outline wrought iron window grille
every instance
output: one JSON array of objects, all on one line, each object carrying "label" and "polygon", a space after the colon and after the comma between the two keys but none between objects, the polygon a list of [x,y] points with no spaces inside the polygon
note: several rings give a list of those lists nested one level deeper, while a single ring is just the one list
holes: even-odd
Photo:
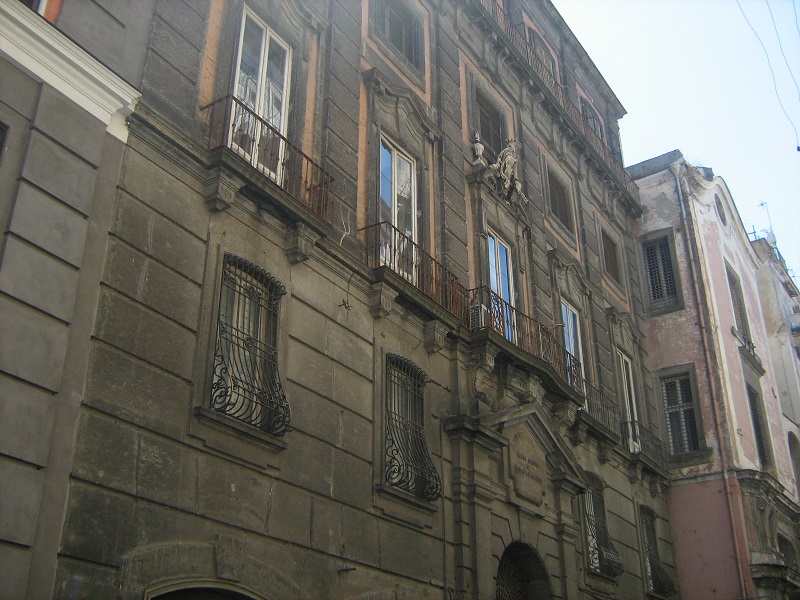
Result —
[{"label": "wrought iron window grille", "polygon": [[605,510],[603,494],[605,483],[599,476],[587,472],[589,483],[589,488],[583,497],[586,517],[586,527],[589,568],[594,572],[613,577],[619,576],[625,569],[620,555],[616,549],[610,536],[605,518]]},{"label": "wrought iron window grille", "polygon": [[648,592],[664,596],[671,594],[675,589],[673,580],[661,562],[657,544],[657,535],[655,527],[655,512],[650,507],[640,506],[640,514],[642,523],[644,542],[646,586]]},{"label": "wrought iron window grille", "polygon": [[423,391],[427,381],[427,375],[412,362],[398,355],[388,354],[386,358],[386,398],[387,402],[385,475],[386,483],[410,493],[424,500],[433,501],[441,495],[441,479],[432,462],[428,451],[424,433],[424,402]]},{"label": "wrought iron window grille", "polygon": [[224,258],[214,359],[211,398],[212,409],[275,435],[282,435],[289,430],[290,409],[279,378],[277,359],[277,329],[279,300],[285,293],[285,287],[270,274],[248,261],[227,253]]}]

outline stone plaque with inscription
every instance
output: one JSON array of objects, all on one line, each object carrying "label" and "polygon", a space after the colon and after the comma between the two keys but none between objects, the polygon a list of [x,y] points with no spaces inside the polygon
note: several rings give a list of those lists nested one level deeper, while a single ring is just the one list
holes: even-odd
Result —
[{"label": "stone plaque with inscription", "polygon": [[539,506],[543,501],[547,473],[542,452],[531,438],[529,432],[517,432],[510,441],[511,476],[514,481],[514,488],[517,495],[522,497]]}]

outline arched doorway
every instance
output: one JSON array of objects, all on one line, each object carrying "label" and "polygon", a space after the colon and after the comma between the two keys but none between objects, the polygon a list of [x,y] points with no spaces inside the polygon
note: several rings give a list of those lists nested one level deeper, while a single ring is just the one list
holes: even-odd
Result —
[{"label": "arched doorway", "polygon": [[525,543],[515,542],[506,547],[500,561],[496,581],[495,600],[552,600],[552,593],[549,577],[543,562],[536,551]]},{"label": "arched doorway", "polygon": [[201,587],[197,588],[181,589],[154,596],[153,600],[251,600],[251,598],[234,591],[208,587]]}]

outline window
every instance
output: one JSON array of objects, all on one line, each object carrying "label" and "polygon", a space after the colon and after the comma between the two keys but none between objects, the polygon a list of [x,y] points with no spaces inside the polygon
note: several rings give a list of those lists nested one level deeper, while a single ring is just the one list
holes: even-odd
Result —
[{"label": "window", "polygon": [[386,483],[410,493],[424,500],[433,501],[441,495],[441,481],[429,455],[424,433],[424,404],[423,391],[427,381],[427,375],[408,359],[389,353],[386,358],[386,448],[385,467]]},{"label": "window", "polygon": [[664,401],[670,451],[673,456],[695,451],[700,449],[696,416],[692,390],[692,383],[688,373],[661,379],[662,394]]},{"label": "window", "polygon": [[553,215],[565,228],[571,232],[573,228],[572,212],[566,188],[562,182],[550,171],[548,173],[548,183],[550,210]]},{"label": "window", "polygon": [[586,472],[589,486],[583,497],[586,525],[586,534],[588,554],[588,564],[590,569],[595,572],[614,577],[619,576],[623,571],[623,565],[620,555],[614,546],[609,533],[605,517],[604,494],[605,482],[598,476],[590,472]]},{"label": "window", "polygon": [[279,301],[285,290],[282,284],[262,269],[243,259],[227,253],[224,258],[214,359],[211,399],[212,409],[276,435],[282,435],[289,429],[290,409],[279,379],[277,359],[277,334]]},{"label": "window", "polygon": [[617,355],[622,387],[622,398],[624,405],[626,422],[623,429],[627,435],[629,448],[630,451],[635,453],[641,451],[641,446],[637,408],[636,395],[633,376],[632,364],[630,358],[618,349]]},{"label": "window", "polygon": [[503,117],[501,113],[479,90],[476,95],[476,101],[478,121],[478,129],[483,142],[489,152],[492,162],[503,148],[505,137],[505,130]]},{"label": "window", "polygon": [[493,318],[493,326],[495,330],[503,332],[507,339],[514,341],[514,326],[512,308],[514,304],[512,272],[511,251],[508,245],[490,230],[487,236],[490,288],[492,292],[492,301],[491,314]]},{"label": "window", "polygon": [[583,391],[582,384],[584,377],[582,349],[579,314],[567,301],[562,300],[561,305],[561,315],[563,327],[564,345],[567,352],[566,360],[567,366],[567,381],[574,387],[576,387]]},{"label": "window", "polygon": [[416,182],[416,168],[413,160],[382,137],[380,145],[379,219],[381,223],[383,244],[381,248],[383,262],[397,272],[411,276],[415,271],[416,217],[417,213]]},{"label": "window", "polygon": [[617,245],[610,235],[603,231],[602,232],[602,244],[605,272],[613,279],[620,284],[621,281],[621,274],[619,257]]},{"label": "window", "polygon": [[604,139],[603,130],[603,124],[598,113],[585,98],[581,98],[581,111],[583,119],[589,127],[597,136],[601,141]]},{"label": "window", "polygon": [[766,420],[760,396],[749,384],[746,387],[753,428],[754,442],[757,450],[758,458],[761,468],[765,468],[771,465],[769,446],[768,426]]},{"label": "window", "polygon": [[793,543],[786,537],[778,533],[778,550],[783,555],[784,565],[796,571],[798,566],[797,561],[797,553]]},{"label": "window", "polygon": [[671,594],[674,590],[674,583],[661,562],[658,547],[658,541],[656,529],[656,515],[652,508],[640,505],[640,513],[645,560],[645,583],[648,592],[663,595]]},{"label": "window", "polygon": [[658,310],[676,305],[678,300],[676,281],[673,269],[669,240],[666,236],[657,240],[644,244],[643,248],[651,302],[651,310]]},{"label": "window", "polygon": [[280,171],[283,160],[287,119],[289,81],[290,47],[249,12],[245,10],[240,37],[234,90],[235,98],[231,123],[233,147],[254,165],[276,178],[282,175]]},{"label": "window", "polygon": [[749,326],[741,284],[737,276],[728,268],[727,274],[734,314],[735,326],[738,335],[747,342],[750,343],[750,335]]},{"label": "window", "polygon": [[529,27],[527,30],[528,34],[528,41],[533,50],[534,57],[543,64],[546,70],[553,78],[553,82],[555,82],[556,76],[556,61],[549,47],[538,33],[534,29]]},{"label": "window", "polygon": [[0,123],[0,158],[5,150],[5,145],[7,134],[8,128],[6,124]]},{"label": "window", "polygon": [[405,59],[414,67],[419,70],[423,67],[422,47],[422,36],[420,20],[411,9],[401,0],[374,0],[372,14],[374,27],[385,40]]}]

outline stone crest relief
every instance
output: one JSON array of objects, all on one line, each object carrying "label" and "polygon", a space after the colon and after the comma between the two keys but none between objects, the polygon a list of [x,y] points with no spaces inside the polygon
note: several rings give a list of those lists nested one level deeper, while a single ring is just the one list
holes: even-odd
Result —
[{"label": "stone crest relief", "polygon": [[545,493],[545,488],[548,474],[543,453],[531,438],[530,434],[526,431],[519,431],[512,437],[509,445],[510,459],[510,475],[514,482],[514,489],[517,495],[526,499],[538,506],[542,504]]}]

